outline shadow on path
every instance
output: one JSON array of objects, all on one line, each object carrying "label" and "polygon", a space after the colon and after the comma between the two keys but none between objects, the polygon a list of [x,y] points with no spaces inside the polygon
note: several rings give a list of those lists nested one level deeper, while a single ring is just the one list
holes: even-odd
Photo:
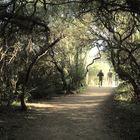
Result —
[{"label": "shadow on path", "polygon": [[[61,97],[57,97],[51,101],[42,101],[39,103],[31,103],[27,105],[32,108],[29,112],[25,113],[19,113],[21,112],[10,114],[10,119],[7,119],[7,124],[11,125],[9,128],[13,129],[13,131],[8,131],[7,135],[1,140],[120,140],[120,139],[110,126],[111,126],[110,122],[106,121],[105,111],[110,111],[107,108],[108,104],[108,100],[113,95],[111,94],[112,88],[106,87],[99,88],[97,87],[90,87],[86,93]],[[5,118],[0,120],[1,121],[5,122]]]}]

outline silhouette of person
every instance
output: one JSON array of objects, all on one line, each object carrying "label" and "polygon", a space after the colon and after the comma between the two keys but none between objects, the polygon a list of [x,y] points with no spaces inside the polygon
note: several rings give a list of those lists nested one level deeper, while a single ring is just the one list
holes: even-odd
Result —
[{"label": "silhouette of person", "polygon": [[102,70],[100,70],[97,75],[99,79],[99,87],[101,87],[103,83],[103,79],[104,73],[103,74]]},{"label": "silhouette of person", "polygon": [[107,74],[108,85],[112,85],[112,76],[113,74],[110,70],[109,68],[109,72]]},{"label": "silhouette of person", "polygon": [[115,76],[115,86],[118,86],[119,82],[119,78],[117,73]]}]

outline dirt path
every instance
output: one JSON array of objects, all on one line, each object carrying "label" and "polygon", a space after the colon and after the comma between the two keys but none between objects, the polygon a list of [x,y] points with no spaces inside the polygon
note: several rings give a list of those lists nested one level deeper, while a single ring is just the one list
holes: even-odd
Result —
[{"label": "dirt path", "polygon": [[[13,132],[10,135],[12,136],[13,133],[13,138],[7,140],[15,140],[15,136],[17,140],[120,140],[120,139],[111,128],[109,122],[106,121],[105,111],[107,110],[108,99],[111,95],[111,88],[107,88],[103,87],[101,88],[95,87],[97,88],[90,87],[87,93],[85,94],[73,95],[61,97],[57,97],[51,101],[42,102],[38,103],[30,104],[34,109],[34,110],[30,112],[30,111],[25,115],[26,114],[20,115],[22,114],[17,115],[17,121],[15,120],[13,128]],[[14,130],[14,127],[19,128]],[[22,119],[24,116],[24,120]]]}]

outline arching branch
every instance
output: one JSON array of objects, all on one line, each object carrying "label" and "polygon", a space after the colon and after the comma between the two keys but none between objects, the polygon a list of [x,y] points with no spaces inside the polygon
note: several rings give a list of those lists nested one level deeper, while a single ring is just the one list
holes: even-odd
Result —
[{"label": "arching branch", "polygon": [[90,63],[86,66],[86,70],[85,75],[87,74],[89,70],[89,65],[90,67],[93,63],[94,64],[95,61],[101,58],[101,55],[100,50],[98,45],[96,46],[98,50],[98,54],[99,56],[95,58],[93,58],[91,63]]}]

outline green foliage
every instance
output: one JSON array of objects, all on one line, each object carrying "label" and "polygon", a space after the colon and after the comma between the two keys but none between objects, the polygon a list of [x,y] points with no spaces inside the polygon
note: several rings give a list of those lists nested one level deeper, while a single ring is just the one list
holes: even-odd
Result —
[{"label": "green foliage", "polygon": [[[87,53],[91,48],[96,47],[106,53],[108,59],[112,64],[116,73],[117,73],[121,79],[130,82],[133,88],[127,87],[129,91],[134,91],[135,97],[139,97],[140,93],[140,58],[139,60],[140,53],[139,40],[140,42],[139,23],[139,13],[134,10],[133,3],[125,1],[112,1],[112,7],[107,0],[102,3],[101,1],[87,1],[89,2],[82,1],[81,3],[74,1],[51,1],[53,0],[45,1],[22,1],[16,0],[14,1],[3,1],[0,10],[0,56],[0,102],[5,99],[10,103],[19,98],[23,90],[26,89],[25,94],[26,99],[31,94],[32,97],[38,98],[51,95],[62,91],[64,93],[71,90],[76,90],[81,87],[85,80],[85,75],[86,57]],[[90,77],[94,76],[93,80],[97,85],[97,70],[104,68],[105,72],[109,68],[104,65],[96,65],[88,71]],[[54,42],[60,35],[62,39],[61,42],[58,38],[58,44],[51,45],[54,47],[49,48],[50,44]],[[120,89],[125,89],[126,86],[122,86]],[[106,59],[106,56],[101,60]],[[125,7],[123,10],[121,6]],[[138,14],[132,14],[133,12]],[[116,10],[116,5],[118,6]]]},{"label": "green foliage", "polygon": [[120,101],[124,101],[131,102],[134,100],[134,91],[132,85],[126,82],[122,82],[124,83],[120,83],[119,85],[115,90],[115,99]]}]

